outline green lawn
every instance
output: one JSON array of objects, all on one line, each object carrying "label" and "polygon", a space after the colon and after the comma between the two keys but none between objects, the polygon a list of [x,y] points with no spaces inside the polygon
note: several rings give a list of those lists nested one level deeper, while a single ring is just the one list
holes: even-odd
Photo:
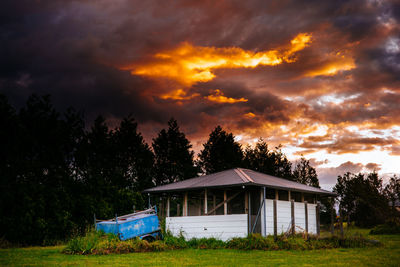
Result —
[{"label": "green lawn", "polygon": [[337,266],[400,266],[400,235],[385,236],[372,236],[373,238],[378,239],[383,242],[384,246],[375,248],[341,249],[320,250],[308,251],[243,251],[223,249],[213,250],[204,250],[190,249],[162,252],[140,253],[135,253],[119,255],[88,256],[72,255],[65,255],[61,253],[63,246],[51,247],[39,247],[4,249],[0,249],[0,266],[41,266],[45,265],[56,266],[75,266],[79,265],[90,266],[102,265],[127,266],[227,266],[314,266],[322,265]]}]

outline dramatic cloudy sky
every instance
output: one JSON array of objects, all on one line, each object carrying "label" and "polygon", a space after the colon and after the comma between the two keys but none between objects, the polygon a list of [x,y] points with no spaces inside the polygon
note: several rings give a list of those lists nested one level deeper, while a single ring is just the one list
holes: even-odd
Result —
[{"label": "dramatic cloudy sky", "polygon": [[400,3],[391,1],[199,1],[160,1],[100,0],[96,1],[26,0],[2,0],[0,6],[0,89],[14,105],[21,106],[30,94],[51,94],[54,103],[60,111],[70,105],[84,110],[89,123],[97,114],[103,114],[113,126],[122,117],[133,114],[140,124],[140,130],[149,142],[171,116],[175,117],[198,151],[210,132],[217,124],[234,133],[239,141],[247,145],[262,137],[272,146],[282,144],[285,152],[293,161],[302,154],[317,167],[323,187],[328,188],[335,183],[335,177],[347,171],[355,172],[376,170],[385,176],[400,172]]}]

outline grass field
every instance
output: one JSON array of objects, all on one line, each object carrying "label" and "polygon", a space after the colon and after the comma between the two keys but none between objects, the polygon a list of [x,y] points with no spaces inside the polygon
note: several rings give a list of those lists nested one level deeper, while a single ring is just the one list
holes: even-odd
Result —
[{"label": "grass field", "polygon": [[0,249],[0,266],[41,266],[45,265],[54,266],[94,266],[99,265],[112,266],[327,266],[350,266],[354,267],[359,266],[400,266],[400,235],[383,235],[371,237],[379,240],[385,245],[381,247],[349,249],[338,249],[303,251],[244,251],[223,249],[211,250],[190,249],[161,252],[136,253],[117,255],[90,256],[72,255],[65,255],[60,252],[64,246],[48,247],[39,247],[4,249]]}]

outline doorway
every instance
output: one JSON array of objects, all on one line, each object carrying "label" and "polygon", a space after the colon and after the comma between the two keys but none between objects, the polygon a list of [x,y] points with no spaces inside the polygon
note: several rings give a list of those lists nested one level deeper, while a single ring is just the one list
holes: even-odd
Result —
[{"label": "doorway", "polygon": [[249,219],[248,217],[249,224],[248,222],[249,228],[249,234],[252,233],[261,233],[261,210],[257,219],[257,214],[259,213],[261,198],[260,199],[261,195],[260,189],[256,188],[254,189],[250,189],[248,193],[249,197],[249,206],[250,204],[249,211]]}]

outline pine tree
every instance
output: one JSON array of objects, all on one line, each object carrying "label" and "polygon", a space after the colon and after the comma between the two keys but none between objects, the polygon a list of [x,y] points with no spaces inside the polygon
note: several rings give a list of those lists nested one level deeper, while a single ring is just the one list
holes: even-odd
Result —
[{"label": "pine tree", "polygon": [[388,184],[385,186],[384,193],[387,198],[390,202],[392,209],[392,213],[395,213],[395,205],[396,201],[400,201],[400,178],[399,178],[395,175],[393,175],[390,179]]},{"label": "pine tree", "polygon": [[218,126],[210,133],[208,141],[203,145],[203,150],[199,154],[199,165],[202,169],[204,173],[208,174],[242,166],[243,152],[239,143],[235,141],[232,133],[228,133]]},{"label": "pine tree", "polygon": [[195,177],[198,173],[198,169],[194,163],[194,152],[191,150],[192,146],[184,133],[180,131],[177,121],[172,118],[168,122],[168,129],[162,129],[156,138],[154,138],[152,146],[155,154],[155,172],[156,184],[160,185]]},{"label": "pine tree", "polygon": [[315,169],[310,165],[309,160],[307,160],[303,157],[302,156],[299,162],[298,161],[293,172],[293,177],[295,181],[304,184],[320,188],[319,183],[318,176]]},{"label": "pine tree", "polygon": [[267,143],[260,138],[256,144],[254,148],[247,147],[245,151],[244,162],[244,167],[263,173],[287,179],[291,180],[293,179],[291,170],[292,166],[291,162],[287,158],[285,154],[281,150],[281,146],[276,147],[275,150],[269,150]]}]

